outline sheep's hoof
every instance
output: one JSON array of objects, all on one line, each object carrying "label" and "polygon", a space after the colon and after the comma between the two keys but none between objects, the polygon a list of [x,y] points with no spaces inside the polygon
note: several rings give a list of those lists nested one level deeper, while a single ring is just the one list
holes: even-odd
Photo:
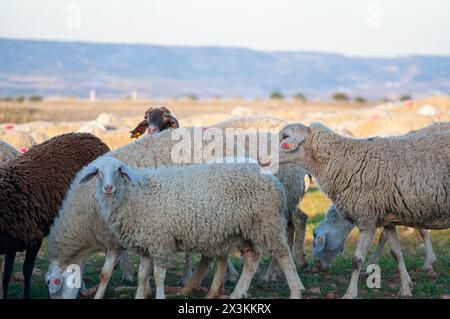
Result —
[{"label": "sheep's hoof", "polygon": [[346,292],[346,294],[341,298],[344,299],[356,299],[357,295],[357,293],[351,292]]},{"label": "sheep's hoof", "polygon": [[216,291],[209,291],[207,295],[206,294],[205,299],[218,299],[220,295],[220,292]]},{"label": "sheep's hoof", "polygon": [[247,298],[247,294],[243,293],[234,293],[234,292],[230,295],[230,299],[243,299]]},{"label": "sheep's hoof", "polygon": [[197,288],[189,287],[182,287],[177,293],[178,296],[182,296],[186,297],[192,295],[196,289]]},{"label": "sheep's hoof", "polygon": [[421,269],[424,271],[432,273],[434,271],[433,266],[433,264],[427,263],[423,265]]},{"label": "sheep's hoof", "polygon": [[402,287],[398,293],[396,297],[397,298],[407,298],[412,297],[412,294],[410,289],[407,285],[407,287]]},{"label": "sheep's hoof", "polygon": [[290,295],[290,299],[302,299],[302,296],[301,291],[297,291],[299,292],[292,292]]}]

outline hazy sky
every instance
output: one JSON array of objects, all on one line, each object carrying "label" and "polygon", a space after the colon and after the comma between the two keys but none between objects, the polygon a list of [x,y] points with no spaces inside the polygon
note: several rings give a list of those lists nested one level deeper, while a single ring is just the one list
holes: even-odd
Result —
[{"label": "hazy sky", "polygon": [[244,47],[266,50],[301,50],[335,52],[351,55],[370,55],[437,54],[450,55],[450,0],[338,0],[320,1],[280,0],[128,0],[0,0],[0,37],[143,43],[179,45],[210,45]]}]

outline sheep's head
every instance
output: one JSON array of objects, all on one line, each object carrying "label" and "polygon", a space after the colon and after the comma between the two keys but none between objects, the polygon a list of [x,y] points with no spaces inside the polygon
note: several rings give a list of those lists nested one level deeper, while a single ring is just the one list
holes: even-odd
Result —
[{"label": "sheep's head", "polygon": [[115,204],[119,203],[123,198],[125,193],[126,183],[135,184],[139,183],[138,174],[122,162],[112,157],[106,156],[108,157],[102,157],[95,161],[85,168],[79,181],[80,184],[85,183],[96,177],[96,194],[100,204],[105,203],[110,207]]},{"label": "sheep's head", "polygon": [[300,164],[301,160],[306,157],[307,152],[304,146],[305,142],[307,141],[311,134],[311,130],[310,128],[299,123],[297,123],[288,125],[279,132],[279,152],[269,157],[260,156],[259,161],[260,165],[264,167],[271,167],[276,163],[281,164],[291,162],[296,162]]},{"label": "sheep's head", "polygon": [[138,124],[136,128],[131,131],[131,138],[138,138],[147,131],[147,134],[154,134],[165,130],[169,128],[178,128],[179,126],[178,120],[174,117],[168,109],[164,107],[151,107],[145,112],[144,119]]},{"label": "sheep's head", "polygon": [[52,262],[49,267],[48,271],[45,275],[45,282],[48,288],[49,294],[51,299],[76,299],[79,291],[83,284],[82,283],[80,267],[77,265],[72,265],[63,271],[58,265]]},{"label": "sheep's head", "polygon": [[342,252],[346,240],[350,232],[354,227],[354,225],[345,220],[334,206],[332,206],[327,213],[326,219],[319,223],[319,224],[313,231],[313,257],[316,265],[320,271],[324,271],[328,270],[337,255]]}]

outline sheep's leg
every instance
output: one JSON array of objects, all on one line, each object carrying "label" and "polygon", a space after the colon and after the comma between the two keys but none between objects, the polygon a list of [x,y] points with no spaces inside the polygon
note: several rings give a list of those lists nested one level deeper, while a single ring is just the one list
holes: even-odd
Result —
[{"label": "sheep's leg", "polygon": [[307,263],[306,256],[304,249],[304,244],[306,232],[306,225],[308,216],[301,210],[297,208],[292,214],[291,218],[295,231],[295,240],[292,248],[294,261],[298,267],[303,268],[307,267]]},{"label": "sheep's leg", "polygon": [[384,229],[380,235],[378,245],[375,251],[369,259],[367,263],[367,265],[374,264],[378,264],[383,250],[387,240],[387,237],[384,231]]},{"label": "sheep's leg", "polygon": [[186,283],[192,275],[192,257],[191,253],[187,253],[189,252],[185,253],[185,270],[183,276],[177,283],[177,285],[182,286],[180,285],[185,285]]},{"label": "sheep's leg", "polygon": [[8,251],[7,252],[5,258],[3,278],[3,299],[7,299],[8,295],[8,291],[10,278],[12,273],[16,252],[12,250]]},{"label": "sheep's leg", "polygon": [[120,260],[122,271],[122,281],[132,283],[134,278],[133,266],[129,258],[129,255],[127,250],[122,251],[122,252],[120,256]]},{"label": "sheep's leg", "polygon": [[105,259],[105,261],[100,274],[100,283],[98,288],[94,297],[94,299],[101,299],[103,298],[106,291],[107,286],[110,279],[115,266],[121,253],[121,251],[117,250],[108,250]]},{"label": "sheep's leg", "polygon": [[0,255],[0,299],[3,299],[3,282],[2,277],[3,279],[4,265],[4,256],[2,255]]},{"label": "sheep's leg", "polygon": [[135,297],[135,299],[144,299],[150,296],[151,294],[151,288],[150,284],[149,279],[150,274],[152,265],[152,261],[151,257],[147,256],[141,256],[140,258],[140,262],[138,270],[138,285]]},{"label": "sheep's leg", "polygon": [[283,271],[285,275],[290,291],[290,299],[301,299],[301,291],[305,289],[298,275],[292,256],[291,252],[288,247],[286,243],[280,243],[277,248],[274,252],[274,255],[279,265]]},{"label": "sheep's leg", "polygon": [[433,265],[436,261],[436,257],[434,252],[429,234],[429,231],[426,229],[419,229],[420,234],[424,242],[426,253],[426,260],[421,269],[429,271],[433,270]]},{"label": "sheep's leg", "polygon": [[223,288],[226,270],[227,270],[227,264],[228,256],[218,256],[216,259],[216,269],[213,280],[208,293],[205,298],[208,299],[213,299],[218,298]]},{"label": "sheep's leg", "polygon": [[246,298],[247,294],[251,281],[258,267],[261,256],[261,252],[259,248],[255,246],[245,249],[243,256],[244,258],[244,266],[240,277],[238,283],[237,283],[233,292],[230,296],[231,299],[237,299]]},{"label": "sheep's leg", "polygon": [[165,299],[164,283],[165,279],[166,271],[166,267],[162,266],[158,260],[155,260],[154,267],[154,277],[156,289],[156,299]]},{"label": "sheep's leg", "polygon": [[[281,273],[280,268],[276,260],[271,253],[269,260],[265,269],[262,274],[258,280],[261,282],[278,282],[280,278]],[[291,220],[288,225],[287,229],[288,241],[288,245],[291,250],[294,246],[294,240],[296,233],[294,223],[294,212],[291,212]]]},{"label": "sheep's leg", "polygon": [[270,256],[266,267],[262,274],[258,280],[261,282],[278,282],[281,273],[280,268],[275,258],[272,253]]},{"label": "sheep's leg", "polygon": [[343,297],[345,299],[353,299],[357,297],[358,291],[358,284],[360,272],[369,248],[374,236],[376,228],[365,230],[360,230],[357,246],[355,251],[352,263],[352,267],[353,269],[351,279],[347,291]]},{"label": "sheep's leg", "polygon": [[193,293],[193,291],[199,288],[201,284],[209,269],[209,267],[211,263],[211,258],[210,258],[206,256],[202,255],[198,266],[195,270],[193,274],[188,280],[184,287],[180,289],[181,290],[177,293],[180,295],[187,296]]},{"label": "sheep's leg", "polygon": [[238,277],[239,275],[229,257],[227,260],[227,280],[233,283],[235,283],[238,281]]},{"label": "sheep's leg", "polygon": [[411,279],[407,271],[402,254],[401,247],[400,243],[398,239],[395,227],[385,227],[384,230],[388,239],[391,250],[393,255],[397,261],[397,263],[400,275],[401,283],[400,296],[412,296],[411,292],[410,287],[412,283]]},{"label": "sheep's leg", "polygon": [[23,298],[26,299],[30,299],[30,286],[35,260],[41,245],[41,241],[39,243],[27,249],[23,266],[24,284],[24,291]]}]

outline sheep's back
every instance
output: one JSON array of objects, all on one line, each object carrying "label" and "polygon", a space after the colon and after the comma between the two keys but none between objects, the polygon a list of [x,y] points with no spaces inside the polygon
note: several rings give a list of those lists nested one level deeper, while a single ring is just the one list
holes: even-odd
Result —
[{"label": "sheep's back", "polygon": [[[347,149],[346,155],[326,167],[325,171],[333,182],[326,187],[334,187],[332,199],[340,210],[360,227],[366,227],[375,223],[382,224],[388,216],[396,215],[399,224],[415,225],[419,226],[440,219],[448,218],[450,211],[450,197],[446,194],[450,186],[450,133],[434,133],[430,134],[405,135],[401,137],[367,140],[363,141],[357,140],[352,141]],[[350,167],[349,174],[339,173],[339,167]]]},{"label": "sheep's back", "polygon": [[[242,237],[267,245],[271,237],[285,234],[286,224],[286,199],[283,186],[272,174],[261,174],[259,165],[239,164],[210,164],[208,165],[193,165],[181,168],[177,167],[164,168],[157,174],[151,176],[146,187],[148,192],[141,211],[143,215],[142,224],[151,225],[152,234],[157,242],[162,237],[170,236],[177,249],[189,251],[193,250],[214,256],[220,251],[228,251],[233,243],[242,242]],[[154,242],[146,238],[140,238],[144,241]]]}]

